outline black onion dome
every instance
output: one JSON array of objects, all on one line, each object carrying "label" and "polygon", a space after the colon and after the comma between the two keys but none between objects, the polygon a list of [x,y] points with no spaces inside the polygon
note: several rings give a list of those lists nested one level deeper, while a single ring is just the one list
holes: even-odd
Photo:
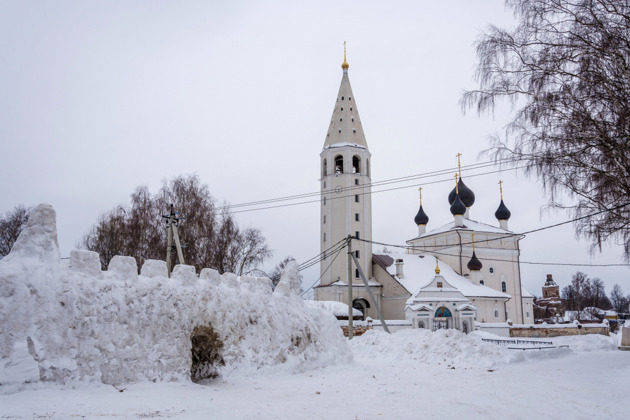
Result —
[{"label": "black onion dome", "polygon": [[459,196],[459,194],[456,194],[453,202],[450,208],[450,210],[453,215],[464,215],[466,211],[466,207],[464,203],[462,201]]},{"label": "black onion dome", "polygon": [[509,220],[511,213],[505,205],[503,201],[502,199],[498,208],[495,213],[495,217],[499,220]]},{"label": "black onion dome", "polygon": [[[460,178],[457,185],[457,188],[460,198],[466,207],[472,207],[475,201],[475,195],[471,189],[466,186],[461,178]],[[452,205],[455,199],[457,192],[455,188],[453,188],[448,197],[449,203]]]},{"label": "black onion dome", "polygon": [[429,218],[422,208],[422,205],[420,205],[418,212],[414,219],[414,220],[417,225],[424,225],[428,224]]},{"label": "black onion dome", "polygon": [[476,256],[474,250],[471,258],[467,265],[468,269],[472,271],[479,271],[481,270],[483,266],[481,262]]}]

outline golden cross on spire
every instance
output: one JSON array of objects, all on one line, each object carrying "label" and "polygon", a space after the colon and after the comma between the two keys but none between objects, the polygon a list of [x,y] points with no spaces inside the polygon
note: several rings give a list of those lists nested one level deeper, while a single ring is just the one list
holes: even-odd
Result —
[{"label": "golden cross on spire", "polygon": [[419,192],[420,205],[422,205],[422,187],[420,187],[418,188]]},{"label": "golden cross on spire", "polygon": [[346,56],[346,41],[344,41],[344,62],[342,64],[342,69],[344,69],[344,70],[349,68],[349,64],[347,63]]},{"label": "golden cross on spire", "polygon": [[456,172],[455,176],[456,186],[456,194],[458,194],[458,175]]},{"label": "golden cross on spire", "polygon": [[461,163],[460,158],[462,155],[463,154],[459,153],[455,156],[458,158],[458,165],[459,175],[461,178]]},{"label": "golden cross on spire", "polygon": [[498,183],[500,187],[500,192],[501,200],[503,200],[502,189],[502,185],[503,181],[501,179]]}]

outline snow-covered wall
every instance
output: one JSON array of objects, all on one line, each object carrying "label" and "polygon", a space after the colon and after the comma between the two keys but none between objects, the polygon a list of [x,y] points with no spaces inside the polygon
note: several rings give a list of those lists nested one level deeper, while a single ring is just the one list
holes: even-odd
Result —
[{"label": "snow-covered wall", "polygon": [[297,264],[289,264],[273,293],[269,279],[241,277],[228,273],[220,275],[215,270],[203,269],[198,277],[192,266],[176,266],[171,277],[167,277],[165,261],[146,260],[138,276],[135,260],[130,257],[113,257],[107,272],[101,272],[98,254],[88,251],[72,251],[69,265],[61,262],[57,242],[55,210],[50,206],[42,204],[34,209],[27,225],[8,256],[0,260],[0,384],[5,391],[18,388],[24,383],[42,381],[65,383],[80,381],[98,381],[114,385],[147,380],[190,380],[207,378],[219,375],[237,375],[272,369],[300,371],[350,359],[351,354],[334,317],[318,309],[307,306],[300,297]]}]

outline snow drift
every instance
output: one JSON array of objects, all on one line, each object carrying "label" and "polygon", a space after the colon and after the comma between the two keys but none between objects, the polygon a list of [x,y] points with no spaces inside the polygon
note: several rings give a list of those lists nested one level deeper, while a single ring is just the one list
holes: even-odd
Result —
[{"label": "snow drift", "polygon": [[351,353],[333,316],[304,304],[300,297],[297,264],[288,264],[274,293],[269,279],[247,277],[205,269],[197,276],[193,266],[178,265],[168,279],[164,261],[146,260],[138,276],[135,260],[129,257],[114,256],[106,272],[101,272],[98,254],[88,251],[72,251],[69,265],[61,263],[57,241],[55,210],[50,205],[41,204],[33,210],[28,223],[9,255],[0,261],[0,384],[4,390],[18,389],[25,383],[43,381],[62,383],[93,381],[114,384],[142,381],[162,381],[201,380],[221,375],[242,375],[277,369],[294,372],[315,368],[351,358]]}]

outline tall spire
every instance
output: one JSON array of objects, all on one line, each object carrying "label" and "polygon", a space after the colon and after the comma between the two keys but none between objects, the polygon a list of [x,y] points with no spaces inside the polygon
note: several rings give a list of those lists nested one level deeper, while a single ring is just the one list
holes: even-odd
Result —
[{"label": "tall spire", "polygon": [[324,149],[337,145],[354,146],[368,148],[358,111],[356,103],[348,77],[348,64],[346,60],[345,41],[344,43],[344,61],[342,65],[343,73],[341,83],[324,145]]}]

